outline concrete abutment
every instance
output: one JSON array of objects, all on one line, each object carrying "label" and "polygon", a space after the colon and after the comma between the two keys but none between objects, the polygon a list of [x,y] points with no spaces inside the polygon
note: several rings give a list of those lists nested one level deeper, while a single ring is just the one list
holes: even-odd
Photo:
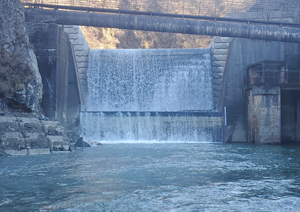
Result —
[{"label": "concrete abutment", "polygon": [[[216,107],[220,112],[226,110],[226,126],[224,126],[224,142],[252,142],[262,144],[275,144],[291,142],[298,142],[299,140],[298,104],[298,99],[300,94],[298,91],[300,88],[299,84],[295,84],[289,87],[286,83],[283,87],[278,85],[261,84],[262,87],[254,86],[249,90],[247,79],[247,65],[254,64],[263,61],[270,61],[272,64],[275,61],[283,61],[286,66],[286,70],[298,74],[299,67],[300,49],[298,44],[292,44],[277,42],[263,41],[243,39],[233,39],[229,46],[229,50],[223,52],[228,52],[226,66],[214,66],[220,61],[214,61],[212,71],[223,75],[221,80],[214,75],[214,102]],[[216,83],[219,79],[221,82],[219,91]],[[277,92],[269,93],[272,89]],[[217,104],[217,98],[219,98],[219,102]]]},{"label": "concrete abutment", "polygon": [[[88,63],[88,58],[89,48],[81,31],[78,26],[59,26],[55,24],[43,24],[39,25],[35,24],[30,28],[29,35],[31,42],[35,48],[39,67],[43,82],[44,88],[42,105],[45,115],[52,121],[59,121],[62,125],[65,133],[74,143],[79,137],[79,122],[80,112],[83,108],[84,110],[87,93],[87,87],[86,74]],[[59,141],[58,137],[50,139],[55,143]]]}]

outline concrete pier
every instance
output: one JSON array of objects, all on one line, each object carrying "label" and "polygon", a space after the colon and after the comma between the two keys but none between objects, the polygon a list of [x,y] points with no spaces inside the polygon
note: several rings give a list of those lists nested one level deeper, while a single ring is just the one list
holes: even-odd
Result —
[{"label": "concrete pier", "polygon": [[270,88],[266,86],[254,86],[249,90],[247,110],[248,116],[248,141],[257,143],[258,144],[281,144],[281,127],[280,92],[280,87],[276,86]]},{"label": "concrete pier", "polygon": [[263,61],[258,63],[248,66],[247,71],[247,85],[246,92],[247,112],[248,136],[247,141],[259,144],[269,144],[294,143],[300,141],[299,132],[299,107],[300,103],[299,92],[299,84],[300,80],[299,75],[299,71],[295,70],[288,70],[286,67],[285,62],[275,61]]}]

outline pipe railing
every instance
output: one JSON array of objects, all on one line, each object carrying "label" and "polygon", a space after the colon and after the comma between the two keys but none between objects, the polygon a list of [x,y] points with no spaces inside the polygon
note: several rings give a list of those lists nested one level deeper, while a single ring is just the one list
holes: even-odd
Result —
[{"label": "pipe railing", "polygon": [[[223,17],[230,13],[235,13],[246,12],[251,8],[255,7],[255,19],[262,20],[271,20],[272,14],[275,10],[271,6],[273,0],[266,0],[262,1],[256,0],[79,0],[81,1],[75,0],[21,0],[22,3],[59,5],[83,7],[90,7],[107,9],[124,10],[138,11],[153,12],[163,13],[182,14],[193,15],[206,16]],[[248,19],[248,16],[243,18]]]},{"label": "pipe railing", "polygon": [[248,85],[261,84],[269,84],[278,85],[282,84],[295,85],[300,85],[300,70],[261,70],[259,71],[253,71],[253,75],[249,77],[248,84]]}]

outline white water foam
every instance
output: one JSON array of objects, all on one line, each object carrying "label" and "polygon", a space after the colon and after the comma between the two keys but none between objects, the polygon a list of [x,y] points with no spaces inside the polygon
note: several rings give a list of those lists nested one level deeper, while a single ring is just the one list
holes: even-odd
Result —
[{"label": "white water foam", "polygon": [[88,86],[89,92],[87,110],[100,111],[169,111],[192,110],[212,110],[212,99],[211,68],[210,49],[158,49],[154,50],[90,50],[88,73]]},{"label": "white water foam", "polygon": [[[91,50],[89,58],[88,79],[88,85],[89,93],[87,107],[87,111],[94,111],[94,113],[82,113],[80,118],[83,137],[87,140],[114,143],[128,143],[132,142],[145,143],[165,142],[176,143],[196,142],[203,141],[211,142],[216,124],[213,119],[190,115],[184,116],[171,115],[161,116],[158,112],[167,111],[208,111],[213,109],[212,83],[210,49],[157,49],[155,50]],[[155,115],[146,112],[140,116],[138,111],[157,111]],[[114,115],[105,112],[120,111]],[[134,117],[131,112],[136,112]]]}]

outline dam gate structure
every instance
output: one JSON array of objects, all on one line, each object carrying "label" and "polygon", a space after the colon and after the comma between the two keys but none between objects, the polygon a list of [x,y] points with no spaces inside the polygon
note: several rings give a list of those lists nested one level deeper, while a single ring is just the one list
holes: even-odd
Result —
[{"label": "dam gate structure", "polygon": [[284,62],[270,61],[262,61],[262,62],[254,64],[248,66],[247,71],[247,80],[246,95],[247,107],[248,141],[263,144],[275,144],[295,142],[299,142],[300,110],[299,106],[300,104],[299,99],[300,89],[299,85],[300,81],[300,70],[289,70]]}]

